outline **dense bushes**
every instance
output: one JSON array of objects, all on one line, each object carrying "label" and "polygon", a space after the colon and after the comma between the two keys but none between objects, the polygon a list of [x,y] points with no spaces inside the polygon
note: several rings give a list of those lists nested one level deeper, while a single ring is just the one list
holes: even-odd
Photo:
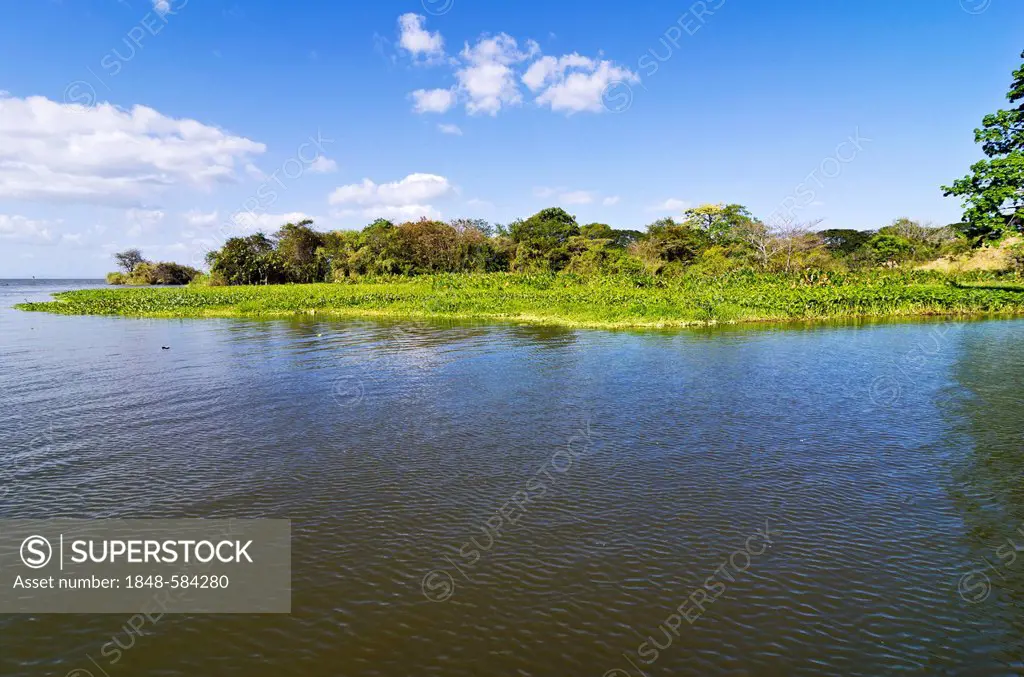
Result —
[{"label": "dense bushes", "polygon": [[909,266],[967,250],[970,244],[949,227],[931,227],[903,218],[876,231],[829,229],[815,232],[816,223],[763,223],[741,205],[702,205],[686,211],[682,220],[661,219],[648,226],[645,232],[615,229],[604,223],[577,224],[575,217],[559,208],[547,208],[524,220],[494,227],[483,221],[463,219],[447,223],[425,219],[397,225],[381,218],[360,231],[316,232],[311,221],[285,225],[271,237],[261,233],[229,239],[221,249],[208,255],[211,274],[200,282],[209,285],[335,282],[379,276],[498,272],[593,275],[608,274],[673,276],[694,273],[712,277],[741,269],[775,272],[840,272]]},{"label": "dense bushes", "polygon": [[151,262],[144,259],[140,251],[136,249],[131,249],[123,252],[115,253],[114,258],[122,268],[123,272],[116,272],[108,273],[106,277],[107,283],[113,285],[187,285],[201,273],[193,268],[172,262]]}]

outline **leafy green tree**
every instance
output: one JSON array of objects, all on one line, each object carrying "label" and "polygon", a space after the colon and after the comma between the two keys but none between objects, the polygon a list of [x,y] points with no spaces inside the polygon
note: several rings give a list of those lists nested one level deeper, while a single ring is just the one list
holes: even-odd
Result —
[{"label": "leafy green tree", "polygon": [[710,245],[709,237],[705,231],[694,228],[685,223],[681,224],[677,223],[671,218],[664,218],[649,225],[641,247],[636,250],[648,258],[652,255],[665,262],[687,264],[691,262],[705,249]]},{"label": "leafy green tree", "polygon": [[307,283],[325,280],[327,276],[326,262],[322,256],[318,256],[318,250],[324,246],[324,235],[311,228],[313,221],[307,219],[296,224],[288,223],[281,227],[274,236],[277,251],[284,269],[288,282]]},{"label": "leafy green tree", "polygon": [[983,118],[982,127],[975,130],[975,142],[982,144],[982,149],[987,158],[972,165],[970,174],[942,188],[946,196],[960,196],[965,211],[963,218],[965,236],[979,241],[998,238],[1010,229],[1024,232],[1024,64],[1013,73],[1014,79],[1007,97],[1010,103],[1016,105],[1008,110],[1000,110]]},{"label": "leafy green tree", "polygon": [[580,230],[575,218],[560,208],[547,208],[522,221],[514,222],[509,226],[509,234],[516,243],[528,243],[543,251],[550,250],[565,244],[569,238],[580,234]]},{"label": "leafy green tree", "polygon": [[835,254],[846,255],[852,254],[864,245],[876,234],[872,231],[863,231],[852,229],[826,229],[817,233],[827,249]]},{"label": "leafy green tree", "polygon": [[753,221],[753,217],[747,208],[738,204],[703,204],[684,211],[685,219],[684,223],[693,228],[703,231],[711,242],[718,243],[726,243],[737,239],[739,230],[743,228]]},{"label": "leafy green tree", "polygon": [[136,248],[132,248],[121,252],[115,253],[114,258],[118,266],[127,274],[131,274],[139,264],[146,262],[140,250]]},{"label": "leafy green tree", "polygon": [[879,233],[868,241],[867,246],[879,263],[889,264],[896,263],[906,260],[913,254],[913,244],[905,238],[892,234]]},{"label": "leafy green tree", "polygon": [[585,225],[580,228],[580,236],[589,239],[607,239],[612,240],[614,231],[608,224],[598,223],[591,223]]},{"label": "leafy green tree", "polygon": [[207,259],[212,272],[221,275],[229,284],[238,285],[267,284],[284,282],[286,278],[285,266],[275,250],[273,241],[261,232],[249,236],[230,238],[219,251],[211,252]]}]

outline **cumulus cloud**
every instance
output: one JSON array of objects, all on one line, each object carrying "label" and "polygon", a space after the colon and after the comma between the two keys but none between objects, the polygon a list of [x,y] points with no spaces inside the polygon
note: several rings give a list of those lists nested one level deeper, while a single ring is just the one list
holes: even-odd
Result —
[{"label": "cumulus cloud", "polygon": [[331,193],[328,201],[333,205],[386,206],[406,206],[425,203],[430,200],[445,196],[453,192],[453,188],[447,178],[436,175],[421,173],[415,173],[395,182],[378,184],[367,178],[360,183],[341,186]]},{"label": "cumulus cloud", "polygon": [[309,219],[315,221],[314,217],[302,212],[295,212],[279,214],[256,213],[242,211],[232,215],[231,220],[236,227],[243,231],[271,233],[276,231],[286,223],[297,223]]},{"label": "cumulus cloud", "polygon": [[90,108],[66,106],[42,97],[17,98],[0,94],[0,198],[123,206],[138,205],[175,186],[209,189],[221,182],[235,180],[237,168],[266,150],[265,145],[192,120],[170,118],[149,107],[136,106],[127,111],[106,103]]},{"label": "cumulus cloud", "polygon": [[388,205],[378,205],[357,209],[344,209],[333,212],[333,216],[340,218],[351,216],[358,216],[364,219],[371,220],[381,218],[401,222],[414,221],[424,218],[432,220],[440,220],[442,216],[441,212],[430,205],[413,204],[400,206]]},{"label": "cumulus cloud", "polygon": [[400,16],[398,20],[399,28],[399,46],[408,52],[415,58],[429,60],[441,57],[444,53],[444,42],[440,32],[430,32],[424,28],[425,17],[414,13],[407,13]]},{"label": "cumulus cloud", "polygon": [[605,110],[602,98],[605,91],[611,84],[616,82],[635,83],[639,82],[639,76],[624,67],[617,66],[610,61],[596,62],[574,54],[558,59],[556,67],[532,78],[531,82],[539,87],[548,86],[535,99],[540,106],[548,106],[554,111],[561,111],[570,114],[581,112],[601,112]]},{"label": "cumulus cloud", "polygon": [[670,198],[663,201],[650,207],[648,211],[667,212],[681,212],[687,209],[691,206],[691,203],[686,201],[674,198]]},{"label": "cumulus cloud", "polygon": [[455,102],[455,94],[451,90],[443,89],[424,90],[420,89],[411,93],[411,97],[414,102],[414,110],[418,113],[443,113],[448,111]]},{"label": "cumulus cloud", "polygon": [[602,201],[603,206],[614,206],[620,202],[620,196],[607,196]]},{"label": "cumulus cloud", "polygon": [[592,70],[594,66],[594,60],[574,53],[559,58],[548,56],[541,57],[530,66],[522,77],[523,81],[531,91],[536,91],[563,78],[567,70],[571,68],[578,68]]},{"label": "cumulus cloud", "polygon": [[442,123],[438,124],[438,128],[443,134],[462,136],[463,132],[462,132],[461,128],[454,124],[448,124]]},{"label": "cumulus cloud", "polygon": [[440,212],[429,203],[433,200],[448,196],[454,192],[454,188],[446,177],[416,172],[398,181],[382,184],[366,179],[359,183],[339,187],[329,195],[329,203],[343,208],[334,213],[340,217],[357,214],[369,218],[386,218],[394,220],[410,220],[422,217],[437,219],[441,217]]},{"label": "cumulus cloud", "polygon": [[471,114],[488,114],[494,116],[505,106],[521,105],[522,97],[517,82],[517,77],[512,65],[525,61],[538,52],[539,46],[534,41],[527,42],[527,51],[521,51],[516,40],[503,33],[492,37],[482,37],[473,45],[466,44],[461,54],[463,65],[455,73],[461,92],[466,96],[466,110]]},{"label": "cumulus cloud", "polygon": [[[442,59],[453,67],[457,90],[418,90],[412,93],[418,112],[445,112],[460,99],[469,114],[495,115],[504,108],[523,104],[520,82],[533,94],[538,105],[569,114],[603,111],[602,95],[611,84],[618,82],[633,84],[639,82],[639,76],[627,68],[608,60],[590,58],[575,52],[557,57],[540,55],[541,49],[537,42],[528,39],[523,46],[513,37],[505,33],[484,35],[471,44],[467,42],[457,58]],[[415,58],[428,57],[440,62],[443,55],[443,40],[439,32],[431,33],[424,28],[425,17],[413,14],[400,16],[401,44]],[[427,99],[429,94],[437,99]]]},{"label": "cumulus cloud", "polygon": [[309,171],[313,173],[332,173],[338,170],[337,162],[322,155],[316,158],[309,166]]},{"label": "cumulus cloud", "polygon": [[44,221],[34,220],[18,215],[8,215],[0,214],[0,240],[19,243],[36,244],[47,244],[54,241],[54,236],[50,229],[51,223]]}]

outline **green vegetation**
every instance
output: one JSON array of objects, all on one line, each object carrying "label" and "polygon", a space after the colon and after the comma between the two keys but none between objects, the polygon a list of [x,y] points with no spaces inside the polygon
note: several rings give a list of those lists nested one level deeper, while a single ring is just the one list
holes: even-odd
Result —
[{"label": "green vegetation", "polygon": [[122,271],[108,273],[106,277],[107,283],[113,285],[131,285],[135,286],[150,285],[187,285],[200,275],[200,271],[193,268],[172,262],[151,262],[146,260],[139,249],[130,249],[113,255]]},{"label": "green vegetation", "polygon": [[853,274],[763,273],[744,270],[711,277],[695,274],[668,277],[649,274],[598,276],[544,273],[437,274],[334,284],[327,283],[298,285],[113,289],[64,292],[51,302],[23,304],[19,308],[70,314],[99,314],[156,317],[276,317],[306,314],[349,317],[471,318],[590,327],[666,327],[728,322],[947,314],[1024,313],[1024,284],[986,284],[992,277],[973,275],[974,284],[954,284],[943,274],[924,272],[874,271]]},{"label": "green vegetation", "polygon": [[172,263],[150,263],[135,249],[115,255],[123,272],[107,276],[110,284],[191,284],[188,288],[82,291],[59,294],[54,302],[22,304],[19,308],[73,314],[109,314],[171,317],[325,315],[478,318],[601,327],[668,326],[723,322],[945,314],[1021,313],[1024,309],[1024,246],[1014,234],[1024,231],[1024,65],[1016,71],[1008,98],[1017,107],[986,116],[975,137],[989,158],[973,165],[971,174],[943,190],[964,200],[963,223],[936,227],[902,217],[877,230],[816,229],[818,223],[800,223],[788,216],[768,224],[739,204],[705,204],[648,225],[645,231],[622,230],[603,223],[578,224],[575,217],[557,206],[502,226],[465,218],[446,223],[424,219],[399,225],[380,218],[360,231],[317,232],[310,220],[286,224],[270,237],[262,233],[232,238],[208,256],[209,274]]},{"label": "green vegetation", "polygon": [[943,188],[947,196],[954,195],[962,198],[965,211],[963,219],[962,230],[967,237],[979,240],[996,239],[1014,232],[1024,232],[1024,64],[1013,73],[1013,80],[1007,98],[1014,107],[1009,110],[1000,110],[983,118],[982,127],[975,130],[975,141],[981,144],[987,158],[972,165],[970,174]]}]

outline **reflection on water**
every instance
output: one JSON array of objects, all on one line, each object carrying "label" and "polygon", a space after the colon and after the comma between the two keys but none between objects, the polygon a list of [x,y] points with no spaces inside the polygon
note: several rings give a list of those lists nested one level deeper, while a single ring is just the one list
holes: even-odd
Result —
[{"label": "reflection on water", "polygon": [[[126,616],[0,616],[0,675],[165,675],[633,675],[1006,674],[1021,670],[1024,558],[1010,566],[994,552],[1023,524],[1020,387],[1024,374],[1024,322],[860,324],[671,332],[603,332],[481,324],[136,319],[50,316],[6,310],[13,302],[46,295],[50,285],[0,286],[0,517],[280,517],[293,519],[294,613],[288,616],[164,616],[133,632]],[[985,601],[959,583],[986,556],[999,567]]]}]

